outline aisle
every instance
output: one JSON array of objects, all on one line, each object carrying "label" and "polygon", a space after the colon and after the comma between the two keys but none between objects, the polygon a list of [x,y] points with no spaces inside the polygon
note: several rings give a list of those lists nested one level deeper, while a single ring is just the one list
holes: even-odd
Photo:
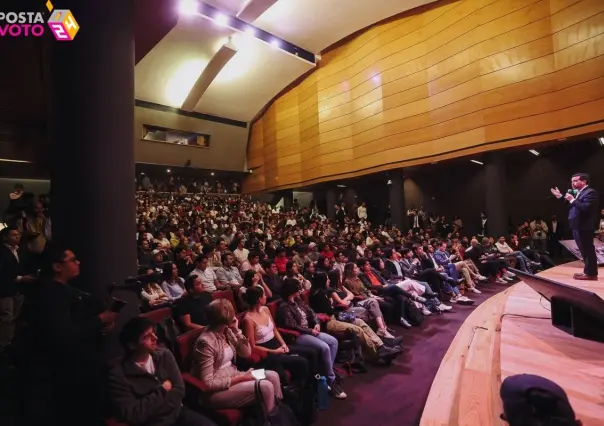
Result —
[{"label": "aisle", "polygon": [[[348,396],[343,402],[331,398],[329,410],[319,413],[319,419],[315,426],[355,426],[359,425],[384,426],[388,425],[413,426],[418,424],[433,380],[444,356],[458,330],[474,307],[454,305],[454,313],[428,317],[421,326],[408,330],[397,328],[398,333],[405,336],[404,353],[391,367],[371,367],[368,373],[345,379],[342,385]],[[509,286],[489,284],[486,288],[481,286],[482,294],[472,294],[472,298],[479,304]]]}]

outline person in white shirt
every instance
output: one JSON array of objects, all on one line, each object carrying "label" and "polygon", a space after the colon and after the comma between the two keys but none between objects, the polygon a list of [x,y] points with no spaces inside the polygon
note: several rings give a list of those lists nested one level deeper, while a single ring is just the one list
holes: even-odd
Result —
[{"label": "person in white shirt", "polygon": [[518,269],[528,272],[534,272],[534,268],[541,265],[528,259],[521,251],[515,251],[508,245],[504,236],[501,236],[495,244],[496,247],[499,252],[513,257],[516,259]]},{"label": "person in white shirt", "polygon": [[197,257],[196,260],[197,267],[191,272],[191,275],[194,275],[200,278],[201,281],[205,290],[206,291],[211,293],[220,289],[221,290],[228,288],[220,283],[217,278],[215,273],[212,268],[208,267],[208,260],[207,256],[202,254]]},{"label": "person in white shirt", "polygon": [[366,204],[364,201],[357,209],[357,215],[360,221],[361,220],[367,220],[367,213]]},{"label": "person in white shirt", "polygon": [[236,262],[234,263],[237,265],[241,265],[246,261],[248,260],[249,252],[244,246],[245,240],[242,238],[238,241],[237,248],[232,252],[235,257]]},{"label": "person in white shirt", "polygon": [[227,252],[221,256],[221,261],[223,266],[215,269],[215,273],[220,284],[226,287],[234,289],[238,289],[243,283],[243,279],[240,273],[238,268],[234,266],[234,262],[233,255]]}]

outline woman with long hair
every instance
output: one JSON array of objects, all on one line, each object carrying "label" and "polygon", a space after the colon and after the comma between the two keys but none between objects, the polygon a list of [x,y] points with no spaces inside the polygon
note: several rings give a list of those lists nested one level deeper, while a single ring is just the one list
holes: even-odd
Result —
[{"label": "woman with long hair", "polygon": [[[251,348],[267,354],[264,364],[267,368],[279,373],[282,383],[286,383],[285,369],[291,373],[293,381],[301,385],[305,383],[309,377],[313,376],[317,371],[309,371],[309,364],[307,357],[311,358],[312,365],[316,367],[316,351],[297,345],[287,345],[276,327],[270,311],[266,306],[267,299],[262,288],[257,286],[247,290],[245,297],[249,309],[242,321],[243,331],[250,343]],[[302,356],[293,356],[293,354],[300,355]]]},{"label": "woman with long hair", "polygon": [[168,296],[171,301],[179,299],[183,295],[185,291],[184,286],[184,279],[179,276],[179,272],[178,268],[176,264],[172,262],[166,262],[163,267],[163,271],[162,275],[163,279],[161,286],[163,290]]},{"label": "woman with long hair", "polygon": [[350,321],[347,322],[338,320],[335,315],[336,311],[333,306],[333,300],[329,295],[334,291],[330,286],[328,274],[320,273],[315,276],[310,296],[310,304],[312,309],[316,312],[328,315],[329,319],[326,324],[327,331],[332,334],[340,334],[349,330],[355,333],[359,337],[364,350],[368,354],[375,359],[391,359],[401,353],[400,346],[389,346],[361,319],[356,317],[353,319],[349,316]]},{"label": "woman with long hair", "polygon": [[394,337],[386,326],[385,316],[382,312],[383,307],[388,313],[392,313],[392,304],[388,304],[383,298],[373,295],[364,285],[358,276],[360,272],[358,266],[354,263],[347,263],[344,269],[343,284],[358,300],[354,303],[368,310],[371,317],[376,323],[378,327],[377,336],[394,339]]},{"label": "woman with long hair", "polygon": [[[195,344],[191,370],[192,375],[202,381],[209,391],[201,393],[202,403],[215,409],[245,407],[256,403],[256,381],[251,370],[244,372],[238,371],[234,364],[237,356],[247,357],[251,356],[251,347],[249,341],[238,327],[238,322],[233,305],[227,299],[216,299],[209,304],[206,309],[208,325],[200,335]],[[266,371],[266,380],[261,380],[259,384],[262,392],[262,397],[269,414],[274,411],[277,399],[282,399],[281,385],[279,375],[273,371]]]}]

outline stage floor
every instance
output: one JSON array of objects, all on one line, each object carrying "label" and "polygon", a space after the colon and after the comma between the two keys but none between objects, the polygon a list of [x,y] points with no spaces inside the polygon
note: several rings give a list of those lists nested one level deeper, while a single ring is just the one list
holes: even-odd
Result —
[{"label": "stage floor", "polygon": [[[458,425],[471,426],[508,425],[499,418],[503,410],[499,394],[499,390],[502,380],[511,375],[524,373],[537,374],[555,381],[566,390],[578,419],[582,420],[584,426],[604,425],[604,344],[578,339],[553,327],[550,320],[550,303],[523,283],[519,282],[478,306],[462,325],[443,360],[432,385],[420,424],[422,426],[451,426]],[[594,292],[604,299],[604,269],[598,281],[577,281],[572,278],[573,274],[582,271],[583,264],[578,261],[562,265],[540,273],[541,276]]]}]

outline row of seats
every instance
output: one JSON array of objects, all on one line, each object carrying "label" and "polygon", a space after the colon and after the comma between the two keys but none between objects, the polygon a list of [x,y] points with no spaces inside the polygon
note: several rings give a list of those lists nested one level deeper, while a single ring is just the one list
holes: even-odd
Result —
[{"label": "row of seats", "polygon": [[[194,405],[199,398],[200,392],[208,391],[204,383],[190,374],[192,352],[196,341],[203,329],[189,331],[177,337],[179,362],[183,379],[185,383],[187,400]],[[202,412],[221,426],[237,426],[242,421],[244,413],[242,409],[229,409],[213,410],[206,407],[200,407]],[[148,318],[157,323],[172,317],[172,308],[166,307],[144,313],[140,316]],[[216,299],[223,298],[230,301],[237,310],[234,294],[231,290],[214,291],[211,298]],[[254,365],[260,362],[267,356],[265,352],[252,351],[252,355],[247,361]],[[287,339],[294,339],[299,336],[299,332],[278,327],[279,332]],[[274,301],[266,304],[275,319],[279,301]],[[301,296],[304,301],[308,303],[310,292],[306,291]],[[324,323],[328,320],[327,316],[318,313],[318,319]],[[247,311],[242,311],[237,314],[240,323]],[[125,426],[115,422],[111,423],[108,422],[108,426]]]}]

